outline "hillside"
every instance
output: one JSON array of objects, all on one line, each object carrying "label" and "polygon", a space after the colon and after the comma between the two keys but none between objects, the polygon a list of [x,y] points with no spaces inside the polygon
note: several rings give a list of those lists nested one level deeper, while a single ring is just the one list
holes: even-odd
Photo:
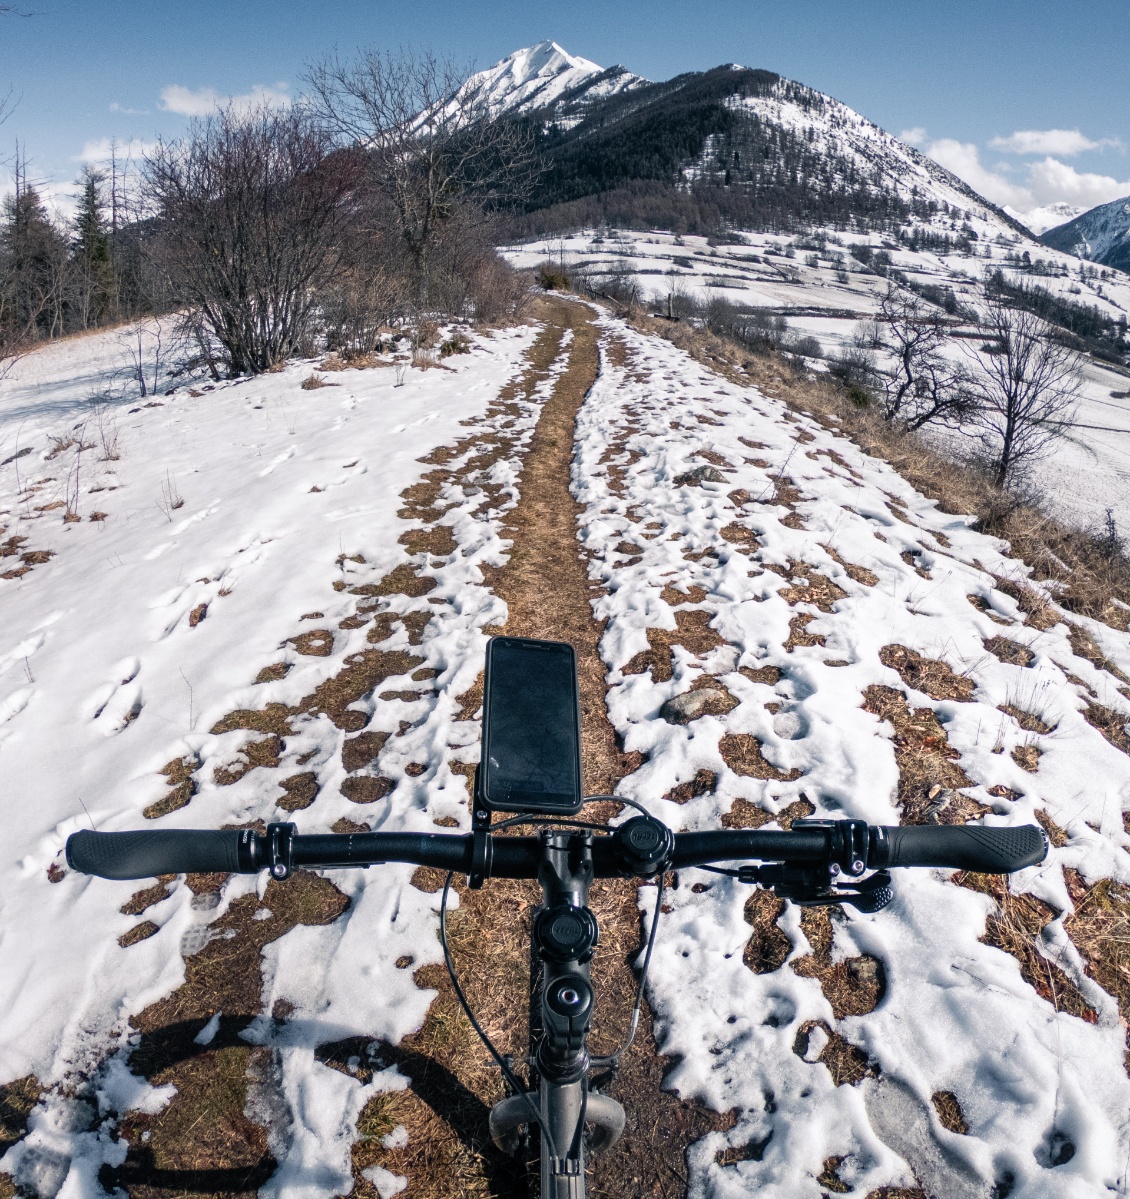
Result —
[{"label": "hillside", "polygon": [[[0,864],[0,1098],[4,1101],[0,1177],[44,1197],[127,1187],[145,1193],[428,1195],[518,1194],[512,1168],[485,1144],[485,1105],[499,1094],[496,1074],[458,1019],[438,958],[435,876],[391,865],[265,885],[250,877],[190,876],[131,886],[68,873],[61,848],[72,830],[217,826],[289,818],[302,830],[466,830],[468,777],[478,751],[478,679],[487,632],[569,637],[581,658],[588,788],[633,798],[676,828],[781,826],[806,812],[880,822],[1044,823],[1056,848],[1010,884],[927,869],[898,875],[895,903],[876,915],[807,913],[729,879],[688,869],[673,880],[658,936],[645,1031],[615,1089],[629,1108],[629,1137],[596,1174],[605,1194],[871,1198],[914,1186],[947,1199],[1091,1199],[1123,1189],[1130,1136],[1123,941],[1129,906],[1130,636],[1056,608],[1052,590],[962,515],[946,514],[836,430],[790,408],[788,373],[710,370],[665,340],[574,300],[541,301],[533,324],[473,339],[471,353],[422,372],[389,353],[372,369],[321,372],[329,387],[303,387],[318,363],[210,387],[181,383],[145,400],[119,382],[121,344],[105,333],[32,353],[0,387],[0,755],[7,850]],[[522,1051],[530,891],[499,880],[474,893],[460,883],[453,942],[475,1004],[508,1050]],[[614,882],[600,892],[598,1044],[618,1039],[650,887]],[[693,689],[710,696],[684,724],[660,710]],[[87,399],[119,378],[117,399],[98,415]]]},{"label": "hillside", "polygon": [[533,126],[545,170],[528,202],[524,229],[543,232],[579,224],[655,224],[681,231],[708,232],[727,223],[749,227],[787,229],[809,224],[883,230],[914,222],[957,235],[970,220],[989,222],[996,229],[1028,232],[942,167],[829,96],[765,70],[752,70],[732,64],[654,84],[617,67],[603,72],[595,63],[573,58],[554,43],[543,43],[514,55],[468,81],[467,88],[488,98],[492,113],[518,115]]},{"label": "hillside", "polygon": [[1046,245],[1087,260],[1130,273],[1130,196],[1094,208],[1044,233],[1041,239]]}]

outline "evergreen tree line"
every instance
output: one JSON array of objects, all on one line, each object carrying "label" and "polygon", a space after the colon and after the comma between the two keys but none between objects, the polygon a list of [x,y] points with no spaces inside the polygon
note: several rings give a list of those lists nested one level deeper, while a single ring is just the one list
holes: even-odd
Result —
[{"label": "evergreen tree line", "polygon": [[121,180],[115,163],[109,173],[93,165],[86,166],[79,181],[78,205],[73,219],[64,223],[51,214],[38,189],[27,181],[23,165],[17,162],[14,189],[0,208],[0,349],[25,348],[42,340],[121,321],[160,307],[163,297],[159,278],[144,253],[147,230],[133,219],[119,191]]}]

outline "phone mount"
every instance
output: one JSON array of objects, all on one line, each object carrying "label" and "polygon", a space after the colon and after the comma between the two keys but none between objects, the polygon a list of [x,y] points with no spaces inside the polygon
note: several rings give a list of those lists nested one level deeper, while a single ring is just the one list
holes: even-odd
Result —
[{"label": "phone mount", "polygon": [[476,765],[472,790],[472,857],[470,869],[468,873],[468,886],[472,889],[481,889],[486,879],[490,877],[493,858],[493,843],[491,831],[492,811],[485,804],[480,791],[480,767]]}]

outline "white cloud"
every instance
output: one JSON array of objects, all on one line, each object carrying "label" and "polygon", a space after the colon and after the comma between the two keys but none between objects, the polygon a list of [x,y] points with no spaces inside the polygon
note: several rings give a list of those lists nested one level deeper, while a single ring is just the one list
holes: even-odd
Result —
[{"label": "white cloud", "polygon": [[149,115],[149,110],[142,110],[128,107],[122,105],[117,102],[112,102],[109,106],[109,111],[129,115]]},{"label": "white cloud", "polygon": [[1034,154],[1072,156],[1088,151],[1099,150],[1111,146],[1120,146],[1118,139],[1107,138],[1096,141],[1085,136],[1078,130],[1051,129],[1016,131],[1006,137],[999,136],[992,138],[988,144],[992,148],[1003,152],[1024,155]]},{"label": "white cloud", "polygon": [[1120,181],[1111,176],[1076,171],[1073,167],[1049,156],[1039,162],[1030,164],[1028,168],[1029,185],[1040,203],[1064,202],[1088,208],[1130,195],[1130,180]]},{"label": "white cloud", "polygon": [[1034,205],[1030,189],[1018,185],[981,163],[977,145],[944,138],[935,140],[924,147],[925,153],[952,172],[986,198],[998,205],[1007,205],[1021,212]]},{"label": "white cloud", "polygon": [[113,156],[120,163],[127,159],[139,159],[150,153],[155,147],[157,143],[134,138],[124,142],[106,137],[86,142],[79,154],[74,157],[76,161],[96,164],[109,162]]},{"label": "white cloud", "polygon": [[191,89],[178,85],[170,85],[161,90],[160,107],[167,111],[190,117],[205,117],[229,106],[238,112],[246,112],[259,108],[287,109],[293,103],[284,82],[271,87],[259,84],[254,85],[249,92],[237,95],[222,96],[210,87]]},{"label": "white cloud", "polygon": [[912,146],[919,147],[923,145],[927,139],[927,133],[926,129],[920,126],[916,126],[904,130],[898,135],[900,140]]},{"label": "white cloud", "polygon": [[1045,211],[1054,205],[1065,204],[1087,209],[1130,194],[1130,180],[1119,180],[1110,176],[1079,171],[1049,154],[1040,161],[1027,164],[1024,184],[1007,177],[1008,164],[1000,164],[994,169],[981,162],[978,147],[971,143],[962,143],[954,139],[937,139],[923,146],[924,152],[998,206],[1005,207],[1025,221],[1031,216],[1035,223],[1047,224]]}]

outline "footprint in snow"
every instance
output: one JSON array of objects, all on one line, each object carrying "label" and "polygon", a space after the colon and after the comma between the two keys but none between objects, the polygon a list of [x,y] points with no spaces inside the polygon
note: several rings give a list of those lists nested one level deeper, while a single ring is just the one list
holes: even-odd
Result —
[{"label": "footprint in snow", "polygon": [[259,477],[262,478],[269,475],[280,465],[284,462],[296,456],[297,452],[297,448],[292,446],[282,453],[276,456],[269,464],[269,465],[259,472]]},{"label": "footprint in snow", "polygon": [[134,678],[122,684],[110,683],[94,695],[90,706],[92,723],[106,737],[114,736],[130,725],[141,713],[143,706],[141,687]]}]

